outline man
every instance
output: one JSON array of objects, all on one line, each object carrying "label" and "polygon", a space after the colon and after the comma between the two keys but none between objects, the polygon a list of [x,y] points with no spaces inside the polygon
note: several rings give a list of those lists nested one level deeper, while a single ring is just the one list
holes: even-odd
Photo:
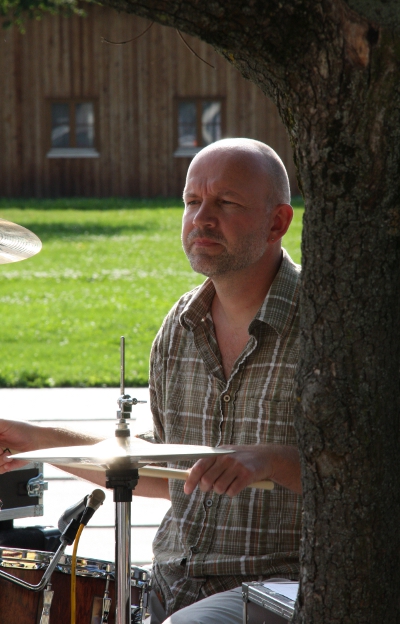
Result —
[{"label": "man", "polygon": [[[273,150],[259,142],[246,139],[227,139],[215,143],[202,150],[190,164],[185,187],[182,244],[193,269],[209,277],[203,285],[182,297],[167,316],[153,344],[150,369],[150,390],[155,442],[228,446],[237,452],[196,461],[184,486],[176,481],[165,482],[152,478],[140,479],[134,494],[171,498],[171,506],[154,540],[152,621],[172,624],[241,622],[241,582],[273,577],[297,578],[301,504],[300,468],[293,425],[293,379],[298,357],[298,308],[299,268],[281,248],[281,240],[292,220],[288,179],[283,164]],[[84,443],[72,433],[46,429],[42,440],[33,427],[30,442],[23,442],[24,432],[4,420],[0,425],[0,444],[21,450]],[[251,482],[270,478],[277,484],[272,493],[246,488]],[[8,464],[1,456],[0,471]],[[189,467],[184,461],[174,466]]]}]

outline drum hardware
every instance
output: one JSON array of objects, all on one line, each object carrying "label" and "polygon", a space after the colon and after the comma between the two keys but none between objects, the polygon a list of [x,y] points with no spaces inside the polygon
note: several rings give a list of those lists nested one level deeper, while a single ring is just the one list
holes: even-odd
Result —
[{"label": "drum hardware", "polygon": [[111,601],[112,603],[109,593],[109,589],[110,575],[108,572],[106,579],[106,584],[103,597],[102,604],[101,624],[104,624],[108,622],[108,619],[111,607]]},{"label": "drum hardware", "polygon": [[42,249],[42,244],[39,238],[31,231],[21,226],[6,220],[0,219],[0,264],[12,263],[26,259],[38,253]]},{"label": "drum hardware", "polygon": [[50,624],[50,610],[54,594],[51,588],[51,584],[50,582],[43,592],[43,605],[42,612],[40,620],[40,624]]},{"label": "drum hardware", "polygon": [[41,473],[35,477],[34,477],[29,480],[26,487],[27,489],[27,495],[30,497],[41,497],[44,491],[48,489],[48,482],[44,481],[43,474]]},{"label": "drum hardware", "polygon": [[144,605],[143,606],[131,605],[131,609],[130,622],[132,624],[141,624],[143,623],[146,612]]},{"label": "drum hardware", "polygon": [[[131,555],[131,513],[132,491],[136,487],[139,478],[137,466],[133,468],[128,465],[122,463],[106,471],[106,487],[113,490],[113,499],[115,503],[115,561],[117,573],[116,578],[116,624],[129,624],[131,620],[131,594],[130,587]],[[117,440],[127,440],[130,436],[129,422],[133,404],[137,405],[138,401],[125,394],[125,338],[121,335],[120,344],[120,396],[118,400],[117,423],[115,434]],[[142,622],[145,614],[142,610]]]},{"label": "drum hardware", "polygon": [[132,468],[128,465],[114,468],[106,471],[106,487],[113,490],[114,494],[113,498],[116,507],[115,522],[115,559],[117,572],[116,579],[116,624],[129,624],[131,611],[130,592],[131,546],[130,540],[131,536],[131,513],[132,491],[136,487],[139,478],[137,468]]}]

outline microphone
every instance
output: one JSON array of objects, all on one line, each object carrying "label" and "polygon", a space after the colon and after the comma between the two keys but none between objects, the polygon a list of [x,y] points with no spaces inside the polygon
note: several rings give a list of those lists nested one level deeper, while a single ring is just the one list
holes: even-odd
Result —
[{"label": "microphone", "polygon": [[95,512],[101,505],[105,499],[105,495],[103,491],[99,489],[95,489],[91,494],[86,496],[80,501],[66,510],[58,522],[58,527],[62,534],[60,540],[70,546],[74,541],[80,525],[83,524],[86,526],[88,522]]},{"label": "microphone", "polygon": [[84,524],[86,526],[88,522],[91,518],[95,512],[103,503],[105,499],[105,493],[99,489],[95,489],[90,495],[87,501],[86,507],[84,511],[80,520],[80,524]]},{"label": "microphone", "polygon": [[84,511],[87,505],[89,495],[87,495],[77,503],[68,508],[64,512],[60,518],[58,522],[58,528],[62,534],[66,528],[71,521],[80,517]]}]

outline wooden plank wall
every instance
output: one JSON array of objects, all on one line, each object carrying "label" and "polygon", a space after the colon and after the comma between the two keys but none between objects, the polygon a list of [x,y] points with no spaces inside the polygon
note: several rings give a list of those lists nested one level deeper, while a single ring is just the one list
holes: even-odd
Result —
[{"label": "wooden plank wall", "polygon": [[[98,6],[88,6],[86,18],[66,18],[50,16],[38,21],[29,22],[24,36],[12,28],[0,37],[0,141],[0,196],[13,197],[101,196],[130,196],[135,197],[180,196],[190,158],[173,158],[175,146],[174,113],[177,97],[212,96],[225,98],[226,136],[246,136],[267,142],[278,152],[287,166],[293,193],[298,193],[290,145],[275,107],[256,86],[246,80],[208,45],[188,36],[184,36],[196,53],[216,67],[212,69],[195,57],[182,42],[174,29],[154,24],[146,34],[136,41],[122,45],[110,45],[102,41],[102,37],[117,42],[125,41],[141,33],[151,22]],[[49,146],[48,114],[50,98],[95,98],[98,103],[100,146],[100,159],[47,159],[46,154]]]}]

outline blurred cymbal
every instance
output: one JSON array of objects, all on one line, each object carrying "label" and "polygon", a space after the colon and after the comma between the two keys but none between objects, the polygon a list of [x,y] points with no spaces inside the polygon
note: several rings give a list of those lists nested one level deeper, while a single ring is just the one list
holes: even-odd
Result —
[{"label": "blurred cymbal", "polygon": [[42,249],[42,244],[39,238],[31,231],[21,226],[6,220],[0,219],[0,264],[12,263],[26,259],[38,253]]},{"label": "blurred cymbal", "polygon": [[13,459],[44,462],[61,466],[67,466],[73,464],[81,468],[87,466],[113,467],[120,463],[135,465],[173,461],[198,459],[212,455],[230,453],[234,451],[203,446],[171,444],[153,444],[134,438],[111,438],[96,444],[87,446],[61,447],[32,451],[13,455]]}]

